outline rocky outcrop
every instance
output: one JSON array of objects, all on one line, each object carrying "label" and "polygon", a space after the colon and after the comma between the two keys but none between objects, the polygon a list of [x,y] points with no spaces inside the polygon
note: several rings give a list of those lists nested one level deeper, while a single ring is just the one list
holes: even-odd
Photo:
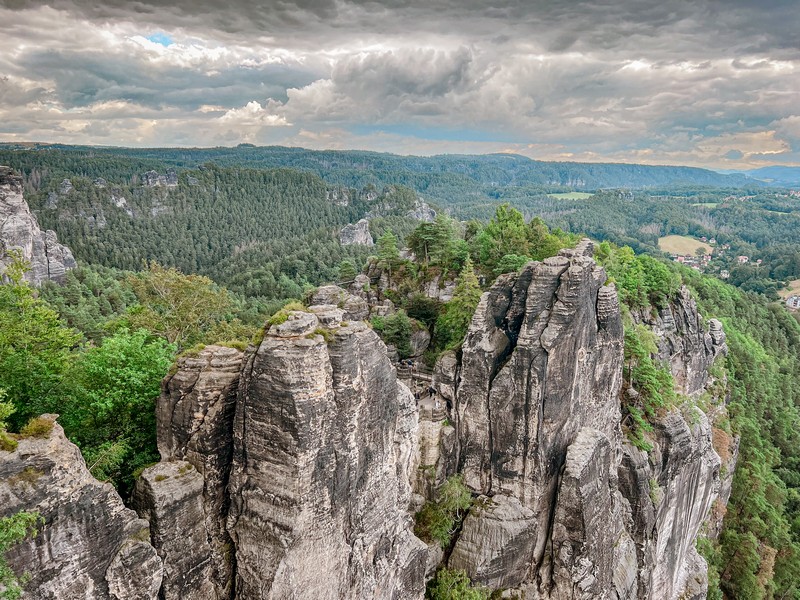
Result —
[{"label": "rocky outcrop", "polygon": [[648,310],[643,310],[632,313],[636,322],[647,325],[658,338],[658,353],[656,357],[660,362],[670,365],[677,389],[682,393],[688,395],[695,395],[702,392],[707,383],[709,369],[718,356],[727,354],[726,338],[721,323],[715,319],[709,320],[706,329],[698,312],[696,303],[685,286],[670,301],[667,306],[659,310],[655,314]]},{"label": "rocky outcrop", "polygon": [[[326,285],[309,294],[307,310],[284,312],[247,352],[213,345],[183,359],[164,381],[157,409],[160,463],[144,470],[133,497],[143,522],[124,509],[112,489],[91,479],[74,447],[48,462],[29,457],[48,453],[22,442],[8,465],[0,452],[0,500],[11,498],[9,511],[40,506],[50,522],[81,530],[97,519],[109,544],[105,562],[79,554],[95,533],[79,534],[78,563],[57,567],[98,594],[82,596],[47,565],[37,566],[35,586],[71,598],[150,598],[196,598],[200,600],[300,599],[422,599],[426,580],[439,565],[465,570],[474,581],[514,597],[532,600],[702,598],[707,585],[706,566],[694,547],[700,531],[717,532],[730,482],[737,441],[719,427],[725,422],[724,400],[718,398],[706,415],[691,401],[702,393],[717,397],[726,384],[708,375],[716,358],[727,350],[720,322],[704,323],[685,289],[656,315],[633,313],[633,318],[656,332],[659,356],[689,399],[652,417],[649,452],[633,446],[622,432],[620,401],[623,384],[623,325],[616,292],[592,257],[592,243],[585,239],[576,248],[502,276],[482,296],[462,346],[439,357],[429,384],[438,395],[415,400],[388,358],[388,349],[364,320],[373,310],[370,281],[358,280],[349,291]],[[413,535],[411,512],[436,496],[436,486],[458,472],[475,499],[448,548],[427,546]],[[14,561],[37,560],[53,551],[66,552],[66,543],[42,538],[45,533],[15,550]],[[22,498],[15,482],[52,478],[58,495],[49,506],[42,495]],[[94,494],[90,504],[70,500],[75,481]],[[69,471],[69,485],[56,478],[62,469]]]},{"label": "rocky outcrop", "polygon": [[[100,483],[91,476],[77,447],[67,440],[60,425],[54,423],[52,432],[44,438],[23,438],[14,452],[0,452],[0,516],[9,516],[21,510],[38,511],[45,521],[38,535],[15,546],[6,556],[17,574],[28,573],[31,578],[26,587],[26,598],[41,600],[156,600],[162,580],[163,563],[149,542],[148,523],[123,505],[122,500],[111,485]],[[54,421],[55,415],[45,415],[45,419]]]},{"label": "rocky outcrop", "polygon": [[[238,397],[234,439],[234,459],[230,485],[231,507],[228,526],[235,545],[237,571],[236,598],[418,598],[422,596],[425,547],[412,533],[407,513],[414,427],[398,426],[413,410],[414,400],[407,388],[398,383],[378,336],[361,321],[335,328],[329,342],[315,332],[319,320],[311,313],[293,314],[296,325],[286,330],[274,325],[259,346],[247,356]],[[404,430],[405,441],[396,438]]]},{"label": "rocky outcrop", "polygon": [[[232,582],[232,548],[226,525],[229,500],[226,495],[233,449],[233,426],[236,398],[243,356],[241,351],[223,346],[207,346],[194,357],[190,356],[181,359],[174,374],[167,377],[162,384],[162,394],[157,405],[157,434],[159,451],[163,462],[146,470],[137,485],[135,504],[141,515],[150,519],[154,543],[165,563],[165,590],[175,590],[176,598],[182,593],[197,598],[229,598]],[[187,569],[183,537],[202,540],[190,558],[194,561]],[[213,594],[205,587],[207,578],[213,585]],[[183,577],[190,571],[196,575],[188,581]]]},{"label": "rocky outcrop", "polygon": [[415,202],[414,208],[407,213],[407,216],[423,222],[433,222],[436,217],[436,211],[434,210],[426,203],[422,199],[418,197]]},{"label": "rocky outcrop", "polygon": [[150,187],[159,187],[163,186],[168,187],[174,187],[178,185],[178,175],[174,168],[169,168],[163,176],[153,169],[142,174],[143,185]]},{"label": "rocky outcrop", "polygon": [[[66,271],[76,266],[76,262],[69,248],[58,243],[56,233],[50,230],[42,231],[23,196],[22,178],[7,167],[0,166],[0,269],[10,264],[11,258],[8,251],[19,250],[22,258],[29,263],[31,268],[23,277],[32,284],[38,285],[47,280],[62,282],[65,277]],[[62,190],[69,181],[66,180],[61,184]]]},{"label": "rocky outcrop", "polygon": [[[696,595],[705,582],[705,564],[694,549],[695,540],[721,490],[720,459],[715,451],[708,417],[689,402],[683,412],[674,409],[657,419],[650,455],[627,443],[620,428],[619,394],[622,382],[623,332],[617,296],[613,287],[605,286],[606,275],[591,259],[591,243],[587,240],[555,257],[527,265],[519,274],[501,276],[480,301],[459,356],[443,355],[434,370],[434,385],[444,398],[455,398],[457,469],[479,498],[464,522],[448,561],[449,567],[465,569],[471,578],[493,589],[510,588],[522,598],[677,598],[683,594]],[[716,357],[726,351],[724,334],[718,321],[704,325],[685,288],[657,317],[634,316],[657,333],[659,358],[671,367],[679,390],[695,398],[711,384],[708,372]]]},{"label": "rocky outcrop", "polygon": [[346,225],[340,232],[339,238],[342,245],[356,245],[373,246],[374,242],[369,230],[369,221],[366,219],[362,219],[355,223]]},{"label": "rocky outcrop", "polygon": [[137,483],[134,500],[140,515],[150,522],[150,539],[164,565],[164,575],[160,595],[161,600],[180,600],[188,597],[201,599],[229,598],[228,590],[215,590],[214,540],[205,526],[204,478],[190,463],[182,461],[160,463],[144,470]]}]

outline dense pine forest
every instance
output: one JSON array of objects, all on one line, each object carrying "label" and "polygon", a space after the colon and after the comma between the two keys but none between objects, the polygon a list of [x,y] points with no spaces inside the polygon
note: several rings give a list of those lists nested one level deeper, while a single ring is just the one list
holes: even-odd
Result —
[{"label": "dense pine forest", "polygon": [[[302,302],[308,290],[322,283],[352,280],[359,272],[386,273],[396,314],[374,319],[372,326],[405,357],[414,330],[427,329],[433,339],[426,360],[460,345],[481,292],[498,276],[575,244],[582,234],[603,241],[596,254],[628,307],[656,306],[683,284],[691,289],[704,316],[723,321],[730,351],[717,373],[728,389],[731,417],[726,433],[741,436],[741,452],[720,541],[702,544],[712,572],[709,598],[800,598],[800,322],[775,297],[787,281],[800,278],[800,199],[786,192],[693,169],[663,171],[633,166],[544,165],[511,156],[410,158],[364,153],[316,153],[293,149],[135,150],[50,147],[0,150],[0,163],[16,167],[25,177],[26,198],[43,228],[54,229],[80,262],[62,285],[49,283],[36,291],[22,280],[25,263],[14,261],[0,290],[0,431],[0,447],[12,447],[17,435],[36,435],[38,414],[57,412],[68,436],[80,447],[93,474],[129,495],[136,473],[156,459],[153,399],[176,356],[213,341],[245,348],[270,316],[289,301]],[[702,273],[671,262],[657,244],[666,235],[714,238],[730,248]],[[376,246],[341,245],[341,228],[366,217]],[[431,280],[453,282],[453,297],[444,302],[418,293]],[[440,213],[430,222],[419,222],[412,213],[424,201]],[[633,330],[626,335],[626,353],[638,351]],[[647,444],[636,429],[628,432],[632,443]],[[626,408],[646,420],[648,406]],[[587,191],[585,197],[564,197],[566,189]],[[150,171],[165,178],[161,183],[147,180]],[[663,377],[664,367],[653,365],[653,377]],[[716,277],[728,270],[728,284]]]}]

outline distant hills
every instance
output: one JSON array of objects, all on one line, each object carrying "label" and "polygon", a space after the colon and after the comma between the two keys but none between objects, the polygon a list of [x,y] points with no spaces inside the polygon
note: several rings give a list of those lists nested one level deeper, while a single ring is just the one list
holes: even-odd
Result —
[{"label": "distant hills", "polygon": [[770,185],[778,187],[791,187],[800,186],[800,167],[780,166],[770,166],[752,170],[740,171],[720,171],[724,174],[735,175],[743,175],[750,178],[761,181]]},{"label": "distant hills", "polygon": [[54,153],[100,165],[107,159],[125,157],[134,160],[130,164],[183,168],[195,168],[212,162],[217,165],[262,168],[287,167],[314,172],[330,183],[359,187],[367,184],[394,183],[403,184],[447,202],[466,192],[474,194],[477,188],[491,198],[493,187],[534,188],[548,192],[575,190],[593,191],[606,188],[653,189],[679,186],[740,187],[758,187],[765,184],[742,173],[726,174],[693,167],[659,166],[613,163],[589,163],[538,161],[514,154],[472,155],[407,156],[363,151],[321,151],[275,146],[261,147],[245,144],[235,147],[199,148],[165,148],[145,149],[29,144],[0,144],[0,163],[21,166],[12,156],[23,154]]}]

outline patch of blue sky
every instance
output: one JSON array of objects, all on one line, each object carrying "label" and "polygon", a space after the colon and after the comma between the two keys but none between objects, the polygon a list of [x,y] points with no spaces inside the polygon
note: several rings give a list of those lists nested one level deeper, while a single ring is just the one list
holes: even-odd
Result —
[{"label": "patch of blue sky", "polygon": [[171,36],[163,32],[158,32],[146,37],[148,40],[157,44],[167,47],[174,43],[174,41]]}]

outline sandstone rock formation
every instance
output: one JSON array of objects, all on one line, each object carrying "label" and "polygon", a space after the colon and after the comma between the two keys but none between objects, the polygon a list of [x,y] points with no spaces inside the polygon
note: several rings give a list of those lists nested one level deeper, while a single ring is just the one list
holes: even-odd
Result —
[{"label": "sandstone rock formation", "polygon": [[[63,282],[66,271],[76,266],[76,262],[69,248],[58,243],[56,233],[50,230],[42,231],[23,196],[22,178],[7,167],[0,166],[0,270],[10,263],[9,251],[16,249],[20,251],[23,259],[30,263],[31,269],[25,275],[25,279],[35,286],[47,280]],[[69,183],[66,194],[72,187],[67,179],[61,185],[62,190]]]},{"label": "sandstone rock formation", "polygon": [[[677,385],[689,400],[656,416],[648,453],[628,443],[621,425],[620,395],[623,382],[623,326],[616,291],[591,257],[592,245],[587,239],[574,248],[500,278],[483,294],[462,347],[439,357],[430,383],[444,403],[419,407],[387,357],[387,347],[364,321],[376,306],[367,277],[347,290],[327,285],[310,294],[308,310],[289,312],[245,352],[215,345],[183,358],[163,383],[157,411],[160,463],[143,471],[133,499],[142,521],[124,508],[113,490],[91,479],[76,449],[65,441],[58,425],[49,440],[25,440],[15,453],[0,453],[0,511],[39,508],[49,521],[42,534],[14,550],[13,565],[32,561],[34,598],[195,598],[199,600],[310,599],[422,599],[426,580],[439,565],[465,570],[474,581],[527,600],[702,598],[706,590],[705,562],[695,551],[695,539],[705,522],[712,533],[720,527],[710,510],[730,493],[730,476],[721,477],[722,463],[732,473],[737,442],[712,424],[725,413],[723,401],[705,415],[691,401],[709,388],[725,389],[708,374],[716,358],[727,352],[720,322],[703,323],[686,289],[656,315],[633,313],[634,320],[656,332],[659,358],[671,368]],[[475,499],[449,548],[427,545],[414,536],[411,513],[433,497],[436,486],[459,472]],[[74,545],[77,559],[53,567],[43,559]],[[83,550],[103,543],[103,562]],[[76,543],[60,530],[78,532]],[[52,498],[36,480],[56,490]],[[76,581],[92,593],[79,595]]]},{"label": "sandstone rock formation", "polygon": [[[100,483],[91,476],[77,447],[67,440],[60,425],[55,422],[52,432],[45,438],[21,439],[15,452],[0,452],[0,516],[8,516],[22,510],[38,511],[45,520],[38,535],[15,546],[6,557],[17,574],[30,573],[26,597],[37,600],[156,600],[162,581],[162,562],[149,541],[148,523],[123,505],[122,500],[111,485]],[[45,415],[53,422],[55,415]]]},{"label": "sandstone rock formation", "polygon": [[[232,556],[231,541],[226,528],[228,498],[226,492],[229,477],[233,446],[233,420],[243,355],[239,350],[220,346],[207,346],[194,357],[180,359],[175,373],[165,378],[157,408],[158,446],[163,462],[146,470],[137,486],[135,505],[140,514],[150,519],[154,543],[165,563],[165,590],[176,590],[172,597],[179,598],[182,594],[200,598],[229,598],[232,587]],[[202,540],[193,552],[186,555],[184,537]],[[213,594],[205,587],[206,577],[213,585]],[[197,574],[190,582],[184,578],[189,571]],[[187,555],[193,562],[187,567]]]},{"label": "sandstone rock formation", "polygon": [[[519,274],[500,277],[480,301],[459,357],[444,355],[434,371],[434,383],[445,398],[454,398],[458,444],[454,450],[465,483],[482,496],[465,520],[447,564],[465,569],[472,578],[493,589],[512,588],[523,598],[674,598],[702,587],[705,564],[694,549],[695,538],[720,492],[720,459],[713,447],[710,422],[700,410],[688,404],[686,416],[676,409],[658,419],[650,456],[625,441],[620,428],[619,396],[622,379],[623,332],[616,292],[604,284],[606,275],[591,259],[591,243],[587,240],[556,257],[527,265]],[[658,334],[660,359],[671,367],[679,390],[694,398],[710,384],[708,372],[715,358],[726,351],[724,335],[718,322],[710,321],[707,332],[686,289],[648,325]]]},{"label": "sandstone rock formation", "polygon": [[374,242],[369,230],[369,221],[366,219],[362,219],[355,223],[346,225],[340,232],[340,243],[343,245],[356,245],[373,246]]},{"label": "sandstone rock formation", "polygon": [[235,545],[237,572],[236,598],[420,598],[424,588],[425,545],[412,535],[407,506],[410,499],[409,480],[415,441],[414,400],[407,388],[398,383],[379,337],[361,321],[334,328],[329,342],[315,332],[319,325],[316,315],[304,313],[292,320],[298,324],[284,330],[274,325],[257,349],[248,354],[238,398],[234,438],[234,457],[230,488],[231,506],[228,526]]}]

